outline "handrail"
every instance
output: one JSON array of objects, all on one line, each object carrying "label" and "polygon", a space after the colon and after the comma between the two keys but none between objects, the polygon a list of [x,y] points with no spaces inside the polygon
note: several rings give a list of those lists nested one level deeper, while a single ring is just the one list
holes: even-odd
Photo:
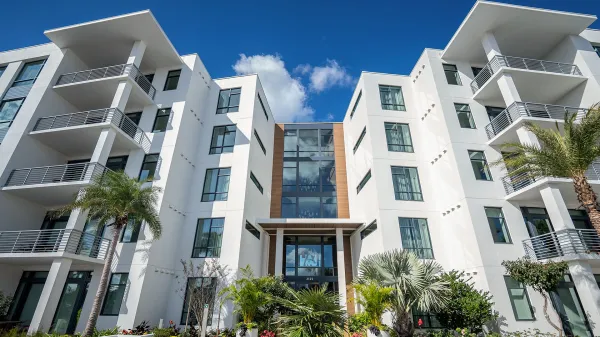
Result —
[{"label": "handrail", "polygon": [[40,184],[87,181],[104,174],[108,169],[98,163],[94,162],[90,163],[82,163],[58,165],[18,169],[14,169],[10,174],[5,185],[6,186],[18,186]]},{"label": "handrail", "polygon": [[600,254],[600,238],[595,229],[564,229],[544,234],[523,240],[523,245],[525,250],[525,254],[527,258],[535,260],[540,260],[578,254]]},{"label": "handrail", "polygon": [[154,100],[156,90],[151,83],[140,71],[134,64],[122,64],[120,65],[115,65],[107,67],[86,70],[68,73],[60,75],[57,81],[56,85],[61,85],[93,80],[124,75],[127,75],[131,78]]},{"label": "handrail", "polygon": [[501,67],[539,71],[583,76],[577,65],[565,63],[550,61],[532,59],[512,56],[496,55],[488,62],[473,80],[470,85],[473,93],[475,93],[491,78],[493,74],[500,70]]},{"label": "handrail", "polygon": [[531,117],[564,120],[567,115],[567,117],[576,114],[576,121],[580,121],[587,114],[588,109],[574,107],[526,102],[514,102],[494,118],[485,128],[489,141],[521,117]]}]

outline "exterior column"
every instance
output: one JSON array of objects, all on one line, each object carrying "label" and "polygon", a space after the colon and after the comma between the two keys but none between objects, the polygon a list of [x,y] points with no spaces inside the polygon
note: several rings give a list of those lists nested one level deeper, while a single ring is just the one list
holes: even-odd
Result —
[{"label": "exterior column", "polygon": [[127,64],[133,64],[137,67],[139,68],[143,56],[146,48],[146,46],[145,42],[139,40],[135,42],[134,42],[133,46],[127,61]]},{"label": "exterior column", "polygon": [[491,32],[487,32],[483,35],[482,40],[482,44],[487,57],[489,62],[494,56],[498,55],[501,55],[500,49],[495,38],[494,34]]},{"label": "exterior column", "polygon": [[52,264],[45,283],[38,303],[28,330],[28,336],[38,331],[42,331],[47,332],[50,328],[56,310],[71,266],[72,260],[64,258],[59,259],[55,259]]},{"label": "exterior column", "polygon": [[347,305],[346,281],[345,274],[344,248],[343,232],[343,228],[336,228],[336,254],[337,262],[338,284],[338,291],[340,298],[340,304],[345,310]]},{"label": "exterior column", "polygon": [[503,98],[507,107],[511,104],[515,102],[521,102],[520,96],[517,90],[513,79],[511,74],[505,74],[498,78],[497,82]]},{"label": "exterior column", "polygon": [[275,266],[274,271],[275,269],[275,276],[282,276],[283,274],[282,268],[283,268],[284,251],[283,242],[284,229],[282,228],[278,228],[276,234],[276,247]]},{"label": "exterior column", "polygon": [[[578,293],[580,301],[586,314],[590,316],[588,319],[592,322],[600,322],[600,290],[594,276],[591,266],[587,262],[581,261],[576,261],[572,262],[569,262],[569,272],[572,278]],[[600,324],[591,324],[594,337],[600,335]]]},{"label": "exterior column", "polygon": [[80,318],[77,324],[75,331],[82,332],[85,328],[87,321],[87,317],[89,317],[95,296],[99,285],[103,267],[103,265],[99,265],[94,269],[92,273],[92,277],[89,284],[88,289],[83,305],[81,309]]},{"label": "exterior column", "polygon": [[270,236],[267,232],[263,232],[262,235],[263,240],[262,263],[262,267],[261,265],[262,271],[261,276],[265,276],[269,274],[268,270],[269,264],[269,254]]},{"label": "exterior column", "polygon": [[520,143],[523,144],[536,145],[540,148],[540,144],[538,139],[537,136],[530,131],[524,126],[520,126],[516,131]]},{"label": "exterior column", "polygon": [[575,228],[567,207],[559,189],[551,186],[548,186],[541,189],[540,193],[545,206],[555,231],[566,229],[573,229]]}]

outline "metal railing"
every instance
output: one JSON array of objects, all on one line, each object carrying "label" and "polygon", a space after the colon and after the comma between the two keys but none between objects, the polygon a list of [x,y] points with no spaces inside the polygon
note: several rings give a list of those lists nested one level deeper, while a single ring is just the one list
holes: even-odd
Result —
[{"label": "metal railing", "polygon": [[140,71],[134,64],[122,64],[107,67],[87,70],[64,74],[59,77],[56,85],[61,85],[74,83],[93,80],[124,75],[127,75],[133,79],[153,100],[155,95],[156,90],[151,83]]},{"label": "metal railing", "polygon": [[491,139],[503,130],[505,129],[521,117],[531,117],[553,119],[560,119],[562,120],[576,114],[576,121],[580,121],[584,117],[588,110],[588,109],[573,107],[525,102],[515,102],[494,118],[485,128],[488,139]]},{"label": "metal railing", "polygon": [[40,131],[52,129],[94,124],[109,122],[115,125],[119,128],[144,148],[149,147],[150,141],[141,128],[117,108],[102,109],[44,117],[38,119],[32,131]]},{"label": "metal railing", "polygon": [[93,162],[91,163],[81,163],[60,165],[39,167],[18,169],[13,170],[10,174],[5,185],[6,186],[16,186],[54,183],[87,181],[104,174],[108,170],[103,165]]},{"label": "metal railing", "polygon": [[540,235],[524,240],[523,243],[526,257],[536,260],[540,260],[576,254],[600,254],[600,238],[595,229],[566,229]]},{"label": "metal railing", "polygon": [[538,60],[511,56],[495,55],[473,80],[470,85],[473,93],[477,92],[501,67],[505,67],[546,72],[583,76],[577,65],[550,61]]},{"label": "metal railing", "polygon": [[111,240],[73,229],[57,229],[55,230],[35,230],[13,231],[0,231],[0,254],[23,253],[45,253],[64,252],[101,259],[105,258],[107,254]]}]

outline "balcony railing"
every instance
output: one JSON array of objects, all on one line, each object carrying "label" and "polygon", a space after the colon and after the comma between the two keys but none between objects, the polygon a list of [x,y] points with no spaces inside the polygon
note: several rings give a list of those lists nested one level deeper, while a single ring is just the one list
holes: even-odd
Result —
[{"label": "balcony railing", "polygon": [[523,240],[523,244],[525,251],[525,255],[529,258],[535,260],[541,260],[577,254],[600,254],[600,238],[595,229],[565,229],[533,237],[529,239]]},{"label": "balcony railing", "polygon": [[473,80],[470,85],[473,93],[477,92],[501,67],[547,72],[583,76],[577,65],[550,61],[538,60],[511,56],[495,55]]},{"label": "balcony railing", "polygon": [[120,65],[116,65],[102,68],[87,70],[64,74],[59,77],[56,85],[61,85],[81,82],[124,75],[127,75],[133,79],[153,100],[155,95],[156,90],[151,83],[139,70],[134,64],[124,64]]},{"label": "balcony railing", "polygon": [[60,229],[56,230],[36,230],[14,231],[0,231],[0,254],[22,253],[48,253],[63,252],[101,259],[105,259],[111,240],[107,239],[77,230],[69,229]]},{"label": "balcony railing", "polygon": [[78,182],[90,180],[98,176],[102,175],[108,170],[102,165],[94,162],[92,163],[81,163],[60,165],[39,167],[19,169],[15,169],[10,173],[5,186],[17,186],[41,184],[59,183],[68,182]]},{"label": "balcony railing", "polygon": [[[526,187],[543,178],[541,177],[536,177],[526,171],[513,176],[503,176],[502,181],[506,194],[509,195]],[[597,160],[591,164],[588,168],[585,173],[587,179],[592,180],[600,180],[600,160]]]},{"label": "balcony railing", "polygon": [[521,117],[530,117],[552,119],[564,119],[576,113],[576,121],[580,121],[584,117],[588,110],[588,109],[555,105],[521,102],[514,102],[491,121],[485,128],[488,139],[491,139],[509,126]]},{"label": "balcony railing", "polygon": [[32,131],[40,131],[53,129],[95,124],[109,122],[118,127],[136,142],[144,148],[150,146],[150,141],[142,129],[137,126],[132,120],[116,108],[108,108],[81,112],[45,117],[38,119]]}]

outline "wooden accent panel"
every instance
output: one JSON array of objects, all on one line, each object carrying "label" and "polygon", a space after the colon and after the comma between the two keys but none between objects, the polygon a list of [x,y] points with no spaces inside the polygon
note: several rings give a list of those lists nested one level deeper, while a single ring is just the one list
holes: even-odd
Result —
[{"label": "wooden accent panel", "polygon": [[354,290],[352,286],[353,276],[352,263],[351,244],[349,236],[344,236],[343,240],[344,250],[344,264],[345,268],[346,290],[346,299],[347,313],[351,315],[355,314]]},{"label": "wooden accent panel", "polygon": [[274,139],[273,161],[272,176],[272,186],[271,197],[270,218],[281,218],[281,205],[282,191],[283,169],[284,143],[284,124],[275,124]]},{"label": "wooden accent panel", "polygon": [[338,213],[338,218],[350,218],[349,209],[347,175],[346,167],[345,148],[343,128],[343,124],[339,123],[333,124],[334,148],[334,153],[336,169],[336,177]]},{"label": "wooden accent panel", "polygon": [[268,254],[269,252],[268,261],[268,274],[273,276],[275,272],[274,267],[275,269],[276,248],[276,235],[269,235],[269,249]]}]

